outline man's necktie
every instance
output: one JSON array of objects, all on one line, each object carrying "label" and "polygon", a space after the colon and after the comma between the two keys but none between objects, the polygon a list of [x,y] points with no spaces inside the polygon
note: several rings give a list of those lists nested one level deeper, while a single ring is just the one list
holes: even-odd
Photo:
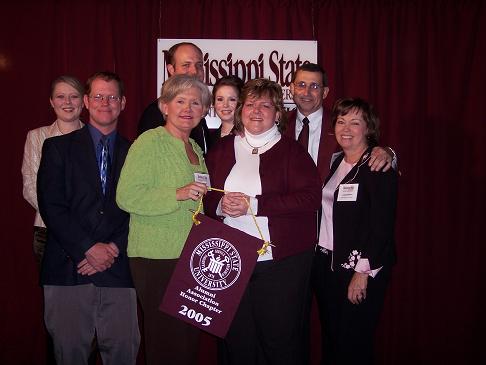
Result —
[{"label": "man's necktie", "polygon": [[109,142],[107,137],[103,135],[100,141],[101,146],[100,163],[100,172],[101,186],[103,194],[105,194],[106,190],[108,173],[109,171]]},{"label": "man's necktie", "polygon": [[308,150],[309,136],[309,121],[307,117],[306,117],[302,120],[303,126],[303,127],[297,139],[300,144],[304,147],[306,151]]}]

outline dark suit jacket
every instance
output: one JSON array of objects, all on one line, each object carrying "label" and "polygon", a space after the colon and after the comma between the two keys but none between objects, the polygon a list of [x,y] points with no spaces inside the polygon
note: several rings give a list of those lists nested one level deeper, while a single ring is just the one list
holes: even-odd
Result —
[{"label": "dark suit jacket", "polygon": [[[397,198],[397,172],[393,169],[383,172],[372,172],[367,162],[361,163],[371,154],[371,147],[363,155],[360,160],[343,179],[342,183],[359,184],[357,197],[356,201],[337,201],[339,189],[334,193],[333,214],[333,264],[334,270],[344,270],[342,264],[349,263],[350,256],[355,250],[361,253],[361,257],[369,259],[371,269],[376,269],[382,266],[391,266],[395,261],[394,227]],[[333,163],[330,174],[326,181],[333,175],[345,155],[341,153]]]},{"label": "dark suit jacket", "polygon": [[[129,148],[129,142],[117,134],[108,181],[106,196],[102,193],[97,160],[92,138],[86,126],[81,129],[66,135],[47,139],[43,145],[42,156],[38,173],[37,185],[39,209],[48,229],[48,238],[41,271],[41,285],[77,285],[89,283],[105,287],[133,287],[126,253],[129,215],[117,207],[115,200],[116,187],[121,169]],[[118,246],[120,253],[111,268],[91,276],[78,275],[76,269],[77,264],[84,259],[86,251],[96,242],[113,242]]]},{"label": "dark suit jacket", "polygon": [[[148,105],[142,114],[139,122],[138,129],[138,135],[150,129],[165,125],[165,121],[163,115],[158,107],[158,100],[156,100]],[[200,122],[191,132],[190,137],[200,146],[202,151],[204,155],[206,155],[211,145],[211,139],[209,130],[206,123],[206,121],[203,117]]]},{"label": "dark suit jacket", "polygon": [[[260,175],[262,190],[262,194],[256,197],[258,201],[258,209],[257,216],[268,216],[268,224],[272,243],[276,246],[272,250],[273,257],[277,260],[309,250],[314,248],[317,242],[317,211],[321,204],[321,190],[319,177],[315,165],[307,152],[294,140],[282,136],[281,140],[274,145],[271,149],[260,155]],[[206,160],[212,187],[223,189],[228,175],[236,162],[234,148],[234,135],[228,135],[223,138],[211,149]],[[204,201],[206,215],[222,220],[224,218],[216,216],[216,209],[222,196],[219,192],[211,191],[206,194]]]},{"label": "dark suit jacket", "polygon": [[[324,119],[325,111],[323,111],[323,115],[321,133],[317,163],[317,166],[321,180],[323,183],[329,173],[332,154],[340,150],[339,146],[337,142],[329,120],[325,121]],[[297,112],[296,108],[287,114],[287,123],[285,135],[295,140],[295,133]]]}]

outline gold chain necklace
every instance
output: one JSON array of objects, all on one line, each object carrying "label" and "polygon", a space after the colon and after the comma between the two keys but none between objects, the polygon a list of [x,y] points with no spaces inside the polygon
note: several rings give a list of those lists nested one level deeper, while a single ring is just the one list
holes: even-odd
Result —
[{"label": "gold chain necklace", "polygon": [[258,152],[259,148],[263,148],[264,147],[268,144],[273,140],[273,138],[268,141],[264,144],[260,146],[254,146],[249,143],[246,136],[245,135],[245,140],[248,145],[252,148],[252,154],[258,154]]}]

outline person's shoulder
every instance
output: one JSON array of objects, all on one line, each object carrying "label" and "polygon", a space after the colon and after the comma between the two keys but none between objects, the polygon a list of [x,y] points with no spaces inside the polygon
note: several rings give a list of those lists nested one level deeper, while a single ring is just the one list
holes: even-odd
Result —
[{"label": "person's shoulder", "polygon": [[[369,159],[369,156],[364,156],[360,163],[359,172],[363,177],[366,180],[370,182],[385,181],[394,182],[398,179],[398,174],[396,170],[390,167],[387,171],[372,171],[368,163]],[[370,149],[368,153],[371,153],[371,149]]]},{"label": "person's shoulder", "polygon": [[331,170],[336,170],[334,169],[338,167],[336,165],[341,163],[341,162],[344,157],[344,152],[341,150],[337,152],[334,152],[331,156],[330,162]]},{"label": "person's shoulder", "polygon": [[308,154],[308,153],[300,143],[290,136],[282,133],[280,142],[279,143],[281,146],[296,152],[299,153],[304,153]]},{"label": "person's shoulder", "polygon": [[222,137],[221,136],[221,125],[220,127],[213,129],[208,129],[209,137],[209,138],[211,142],[211,146],[215,145]]},{"label": "person's shoulder", "polygon": [[236,137],[236,135],[232,134],[230,134],[223,137],[219,138],[217,142],[212,147],[210,151],[213,150],[225,150],[234,146],[234,141]]},{"label": "person's shoulder", "polygon": [[148,130],[143,133],[136,139],[132,145],[132,148],[143,153],[149,153],[156,150],[161,152],[164,156],[165,155],[173,153],[176,139],[169,134],[164,127],[161,126],[156,128]]},{"label": "person's shoulder", "polygon": [[143,109],[142,116],[145,114],[153,112],[157,109],[158,111],[158,99],[156,99],[152,101]]},{"label": "person's shoulder", "polygon": [[43,143],[43,153],[50,150],[66,151],[72,148],[76,144],[72,142],[79,140],[80,130],[77,130],[70,133],[62,135],[58,135],[47,138],[45,140]]},{"label": "person's shoulder", "polygon": [[48,130],[54,125],[52,124],[48,124],[50,125],[46,125],[32,129],[28,131],[28,134],[39,134]]},{"label": "person's shoulder", "polygon": [[297,115],[297,108],[295,108],[286,112],[286,117],[283,134],[291,136],[293,136],[293,135],[295,131],[295,127]]},{"label": "person's shoulder", "polygon": [[378,179],[387,180],[395,180],[399,177],[397,171],[392,168],[390,168],[386,171],[371,171],[371,167],[366,162],[363,167],[366,174],[368,178],[375,180],[380,180]]},{"label": "person's shoulder", "polygon": [[288,122],[292,122],[291,121],[295,122],[297,114],[297,108],[295,108],[286,112],[286,115]]},{"label": "person's shoulder", "polygon": [[158,99],[155,100],[149,104],[147,106],[142,113],[140,120],[140,122],[151,122],[163,120],[163,116],[158,106]]},{"label": "person's shoulder", "polygon": [[164,117],[160,110],[158,106],[158,99],[156,99],[147,106],[143,111],[140,117],[139,121],[137,134],[140,135],[144,132],[151,129],[155,128],[164,124]]},{"label": "person's shoulder", "polygon": [[46,125],[29,130],[27,134],[27,139],[42,138],[50,137],[54,134],[53,130],[55,127],[55,122],[48,125]]},{"label": "person's shoulder", "polygon": [[118,132],[117,133],[117,144],[118,144],[120,148],[127,149],[129,148],[132,143],[130,140],[129,140],[124,136]]},{"label": "person's shoulder", "polygon": [[59,144],[70,143],[71,141],[79,139],[84,133],[87,133],[87,128],[86,126],[79,129],[73,131],[69,133],[55,136],[47,138],[45,142],[43,143],[50,143]]},{"label": "person's shoulder", "polygon": [[225,155],[229,153],[228,151],[234,151],[234,141],[236,136],[232,134],[228,135],[218,139],[211,147],[208,152],[206,156],[206,160],[219,159],[220,155]]},{"label": "person's shoulder", "polygon": [[220,138],[219,141],[221,141],[222,145],[224,145],[233,144],[236,137],[236,135],[231,133],[232,134],[229,134]]},{"label": "person's shoulder", "polygon": [[269,159],[271,155],[274,159],[275,157],[288,159],[294,161],[294,160],[303,161],[310,159],[312,161],[311,157],[301,144],[300,144],[294,139],[282,133],[280,139],[268,152],[263,155],[267,155]]},{"label": "person's shoulder", "polygon": [[145,109],[146,110],[151,110],[158,109],[156,110],[160,111],[158,107],[158,99],[153,100],[151,103],[149,103]]},{"label": "person's shoulder", "polygon": [[136,142],[140,144],[140,141],[150,141],[158,139],[164,139],[168,138],[168,133],[166,132],[164,127],[160,126],[159,127],[153,128],[145,131],[137,137]]}]

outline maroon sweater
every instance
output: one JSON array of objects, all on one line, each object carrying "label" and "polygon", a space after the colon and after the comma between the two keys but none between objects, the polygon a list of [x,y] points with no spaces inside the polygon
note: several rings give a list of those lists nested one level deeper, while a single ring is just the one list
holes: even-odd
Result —
[{"label": "maroon sweater", "polygon": [[[317,169],[309,154],[295,141],[283,135],[281,139],[271,149],[260,155],[260,174],[262,189],[262,194],[257,196],[258,202],[258,216],[267,216],[271,240],[273,245],[272,251],[273,257],[277,260],[312,249],[317,244],[317,212],[321,204],[321,184]],[[227,136],[222,139],[212,148],[207,156],[206,161],[212,186],[222,189],[228,175],[235,164],[234,141],[235,136]],[[216,216],[216,209],[223,193],[210,191],[206,196],[204,200],[205,213],[211,217],[221,220],[224,218]]]}]

